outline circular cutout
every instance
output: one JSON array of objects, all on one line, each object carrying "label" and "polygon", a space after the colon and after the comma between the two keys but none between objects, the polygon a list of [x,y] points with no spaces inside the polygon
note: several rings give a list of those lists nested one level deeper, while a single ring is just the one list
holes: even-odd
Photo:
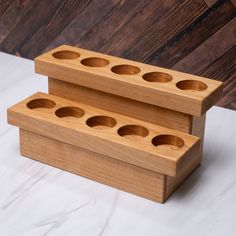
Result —
[{"label": "circular cutout", "polygon": [[74,107],[63,107],[56,110],[55,115],[60,118],[64,118],[65,120],[65,118],[69,120],[73,120],[81,117],[84,115],[84,110],[80,109],[82,108]]},{"label": "circular cutout", "polygon": [[90,127],[92,127],[97,129],[101,129],[112,128],[116,125],[116,120],[114,118],[106,116],[94,116],[90,118],[86,121],[86,124]]},{"label": "circular cutout", "polygon": [[166,73],[160,72],[149,72],[151,73],[147,73],[142,76],[145,81],[152,82],[166,83],[171,81],[173,79],[172,76]]},{"label": "circular cutout", "polygon": [[75,59],[81,56],[80,55],[80,54],[76,52],[67,50],[62,50],[64,51],[59,51],[52,54],[53,57],[57,59],[65,59],[70,60]]},{"label": "circular cutout", "polygon": [[134,75],[139,73],[140,71],[141,70],[137,67],[132,65],[118,65],[113,67],[112,66],[111,71],[117,74],[124,75]]},{"label": "circular cutout", "polygon": [[30,101],[30,102],[27,103],[27,107],[30,109],[36,109],[43,108],[50,109],[54,107],[55,107],[56,103],[53,101],[48,99],[40,98],[39,99],[35,99]]},{"label": "circular cutout", "polygon": [[181,148],[184,144],[184,143],[183,139],[177,136],[166,134],[164,135],[159,135],[153,138],[152,140],[152,144],[155,146],[168,146],[172,147]]},{"label": "circular cutout", "polygon": [[103,67],[108,65],[109,63],[109,61],[105,59],[97,57],[90,57],[92,58],[87,58],[82,60],[81,63],[82,64],[89,67]]},{"label": "circular cutout", "polygon": [[149,133],[148,129],[147,129],[144,127],[136,125],[125,125],[127,126],[122,126],[122,127],[118,129],[117,133],[121,136],[126,138],[129,139],[137,141],[140,140],[148,135]]},{"label": "circular cutout", "polygon": [[207,89],[207,85],[204,83],[200,81],[196,80],[184,80],[182,81],[181,81],[176,84],[177,88],[181,89],[182,90],[198,91],[202,91]]}]

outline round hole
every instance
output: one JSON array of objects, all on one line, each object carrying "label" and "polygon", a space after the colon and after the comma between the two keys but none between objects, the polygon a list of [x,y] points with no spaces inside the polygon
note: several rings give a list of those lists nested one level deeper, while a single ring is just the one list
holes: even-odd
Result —
[{"label": "round hole", "polygon": [[86,122],[86,124],[90,127],[92,127],[98,129],[102,129],[111,128],[115,126],[116,124],[116,120],[114,118],[106,116],[96,116],[89,118]]},{"label": "round hole", "polygon": [[121,136],[126,138],[129,139],[137,141],[140,140],[148,135],[149,133],[148,129],[147,129],[144,127],[136,125],[127,125],[118,129],[117,133]]},{"label": "round hole", "polygon": [[105,59],[96,57],[91,57],[93,58],[87,58],[82,60],[81,63],[82,64],[89,67],[103,67],[109,64],[109,61]]},{"label": "round hole", "polygon": [[63,107],[56,110],[55,115],[60,118],[63,118],[69,120],[74,120],[75,118],[79,118],[83,116],[84,115],[84,111],[81,109],[77,107]]},{"label": "round hole", "polygon": [[64,51],[59,51],[52,54],[53,57],[57,59],[70,59],[68,60],[72,59],[75,59],[81,56],[80,55],[80,54],[76,52],[67,50],[62,50]]},{"label": "round hole", "polygon": [[156,82],[165,83],[169,82],[173,79],[172,76],[166,73],[158,72],[149,72],[151,73],[147,73],[143,75],[143,79],[146,81],[151,82]]},{"label": "round hole", "polygon": [[207,89],[207,85],[204,83],[200,81],[194,80],[184,80],[182,81],[181,81],[176,84],[177,88],[181,89],[182,90],[200,91],[206,90]]},{"label": "round hole", "polygon": [[172,148],[173,146],[179,148],[181,148],[184,144],[184,143],[183,139],[177,136],[171,135],[159,135],[155,137],[152,140],[152,144],[155,146],[162,146],[167,147],[165,146],[169,147],[168,146]]},{"label": "round hole", "polygon": [[56,103],[53,101],[48,99],[40,98],[41,99],[37,99],[31,100],[31,101],[27,103],[27,107],[30,109],[36,109],[43,108],[50,109],[54,107],[55,107]]},{"label": "round hole", "polygon": [[111,71],[117,74],[124,75],[134,75],[139,73],[140,71],[140,69],[138,67],[130,65],[118,65],[113,67],[112,67]]}]

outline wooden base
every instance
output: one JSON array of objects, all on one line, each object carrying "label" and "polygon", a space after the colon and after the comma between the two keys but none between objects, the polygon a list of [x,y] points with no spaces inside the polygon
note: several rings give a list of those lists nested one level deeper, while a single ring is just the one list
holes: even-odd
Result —
[{"label": "wooden base", "polygon": [[193,157],[187,169],[181,173],[176,177],[169,177],[165,175],[130,164],[90,151],[81,148],[39,135],[35,133],[21,129],[20,130],[20,147],[22,155],[30,158],[79,175],[116,188],[158,202],[163,203],[166,199],[190,173],[199,165],[200,157]]}]

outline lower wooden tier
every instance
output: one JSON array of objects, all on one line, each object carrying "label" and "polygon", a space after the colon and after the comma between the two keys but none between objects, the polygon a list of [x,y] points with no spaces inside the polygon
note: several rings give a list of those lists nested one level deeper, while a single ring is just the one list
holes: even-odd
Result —
[{"label": "lower wooden tier", "polygon": [[158,202],[163,203],[167,198],[200,163],[201,159],[200,156],[193,157],[185,169],[175,177],[171,177],[130,164],[90,151],[52,139],[48,138],[26,130],[20,129],[20,147],[22,155],[58,168],[96,181],[139,196]]}]

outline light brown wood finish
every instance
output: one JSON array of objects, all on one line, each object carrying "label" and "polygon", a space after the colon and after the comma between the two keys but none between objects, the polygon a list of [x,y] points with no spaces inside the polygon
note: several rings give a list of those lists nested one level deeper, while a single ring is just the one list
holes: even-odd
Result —
[{"label": "light brown wood finish", "polygon": [[[117,160],[105,156],[100,154],[77,147],[27,131],[20,129],[20,147],[22,155],[30,158],[53,166],[85,177],[110,186],[129,192],[148,199],[162,203],[164,202],[165,192],[165,186],[166,180],[165,175]],[[47,150],[45,153],[45,146]]]},{"label": "light brown wood finish", "polygon": [[187,133],[191,133],[192,129],[193,121],[193,117],[189,115],[171,110],[145,103],[115,95],[107,93],[97,90],[86,87],[73,84],[60,80],[52,78],[49,78],[48,85],[49,94],[55,95],[61,97],[90,105],[106,110],[118,113],[141,120],[149,122],[173,129],[179,130],[179,131]]},{"label": "light brown wood finish", "polygon": [[201,153],[200,162],[202,158],[203,148],[204,140],[205,128],[206,114],[205,114],[200,117],[192,117],[192,124],[191,128],[192,126],[191,134],[200,138],[200,143],[201,141],[200,147],[200,151]]},{"label": "light brown wood finish", "polygon": [[199,77],[139,63],[68,46],[62,46],[36,58],[36,71],[49,77],[49,94],[38,93],[8,109],[8,122],[20,128],[20,143],[22,155],[117,188],[161,203],[165,201],[173,192],[201,163],[205,123],[205,112],[220,99],[222,88],[222,83]]},{"label": "light brown wood finish", "polygon": [[132,117],[176,130],[197,136],[201,139],[201,151],[202,149],[204,136],[205,124],[205,115],[200,116],[202,117],[197,117],[186,114],[163,108],[149,104],[111,94],[70,83],[52,78],[49,78],[48,82],[49,94],[55,95],[94,106],[103,109],[110,111],[119,113],[127,116]]},{"label": "light brown wood finish", "polygon": [[[186,178],[199,164],[200,159],[196,156],[192,158],[186,167],[175,177],[166,176],[162,174],[118,160],[81,148],[46,137],[26,130],[20,129],[20,149],[22,155],[30,158],[70,172],[116,188],[158,202],[163,203]],[[47,147],[47,151],[45,153],[45,147]]]},{"label": "light brown wood finish", "polygon": [[166,179],[165,198],[168,198],[180,185],[200,164],[202,159],[201,155],[197,156],[193,156],[193,157],[188,163],[185,167],[186,168],[182,169],[180,173],[175,177],[170,176],[166,176]]},{"label": "light brown wood finish", "polygon": [[64,45],[55,49],[36,58],[35,63],[36,72],[54,78],[105,92],[132,99],[158,106],[193,115],[200,116],[218,101],[221,96],[222,90],[222,83],[204,78],[149,65],[102,54]]},{"label": "light brown wood finish", "polygon": [[174,176],[182,170],[190,159],[199,154],[200,146],[200,142],[198,138],[178,131],[166,128],[128,117],[119,114],[101,110],[90,106],[58,97],[41,93],[36,94],[8,109],[8,122],[19,127],[60,141],[96,152],[117,159],[151,170],[167,175]]},{"label": "light brown wood finish", "polygon": [[200,143],[201,141],[200,148],[200,154],[198,155],[193,155],[192,158],[178,174],[176,177],[167,176],[166,179],[165,198],[169,197],[189,175],[201,164],[203,150],[204,136],[205,126],[206,114],[199,117],[192,117],[191,132],[191,134],[196,136],[200,138]]}]

